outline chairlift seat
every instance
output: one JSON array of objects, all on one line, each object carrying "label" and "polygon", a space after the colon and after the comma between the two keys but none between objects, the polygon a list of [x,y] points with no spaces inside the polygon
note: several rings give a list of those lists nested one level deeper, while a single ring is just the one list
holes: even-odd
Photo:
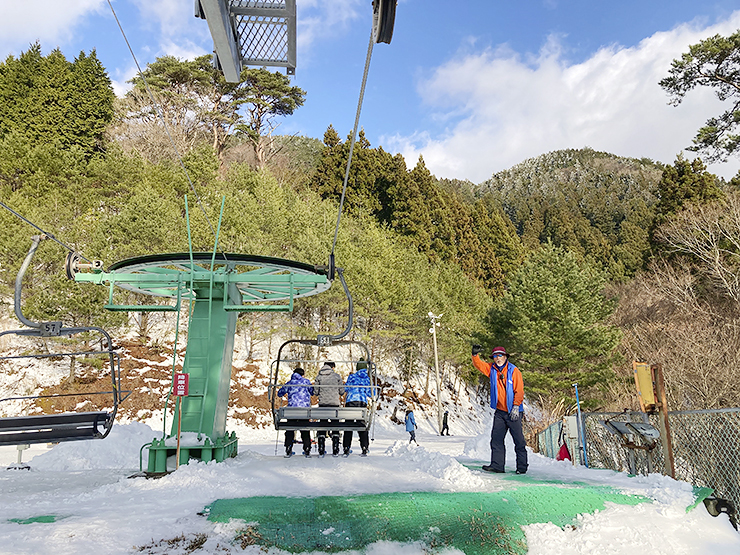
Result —
[{"label": "chairlift seat", "polygon": [[112,425],[113,419],[112,414],[103,411],[99,412],[65,413],[59,414],[0,418],[0,445],[10,445],[43,443],[95,439],[102,438]]},{"label": "chairlift seat", "polygon": [[368,429],[370,412],[366,407],[282,407],[277,410],[276,426],[278,430],[334,430],[360,431]]}]

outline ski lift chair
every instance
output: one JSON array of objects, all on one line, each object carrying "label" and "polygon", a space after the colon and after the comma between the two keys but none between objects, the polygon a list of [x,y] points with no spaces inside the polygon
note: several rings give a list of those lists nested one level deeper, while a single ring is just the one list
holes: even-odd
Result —
[{"label": "ski lift chair", "polygon": [[102,395],[109,395],[111,406],[109,410],[9,417],[0,418],[0,445],[14,445],[64,442],[68,441],[106,438],[111,430],[119,404],[130,395],[131,391],[122,391],[120,381],[120,355],[113,351],[112,340],[106,331],[98,327],[64,327],[60,321],[39,323],[30,321],[23,316],[21,309],[21,287],[22,279],[40,242],[46,236],[33,236],[33,243],[16,279],[15,288],[15,312],[20,321],[31,329],[5,330],[0,336],[11,335],[37,337],[54,337],[69,336],[85,332],[97,332],[102,335],[100,343],[108,348],[99,350],[21,355],[0,357],[0,361],[15,359],[33,358],[40,359],[45,358],[100,355],[107,355],[111,374],[111,390],[81,393],[70,393],[51,395],[36,395],[1,398],[0,403],[18,400],[29,400]]},{"label": "ski lift chair", "polygon": [[359,341],[333,341],[330,347],[345,347],[356,346],[363,352],[371,384],[367,386],[370,390],[367,407],[297,407],[279,406],[279,399],[277,392],[283,384],[279,380],[281,365],[297,365],[318,364],[326,360],[332,360],[339,364],[350,364],[353,372],[359,360],[338,360],[334,358],[312,359],[296,357],[284,359],[283,352],[287,347],[300,345],[318,347],[326,347],[315,340],[297,339],[284,342],[279,349],[277,359],[272,363],[268,391],[276,430],[307,430],[348,431],[364,431],[370,429],[378,398],[378,389],[375,365],[370,359],[367,347]]}]

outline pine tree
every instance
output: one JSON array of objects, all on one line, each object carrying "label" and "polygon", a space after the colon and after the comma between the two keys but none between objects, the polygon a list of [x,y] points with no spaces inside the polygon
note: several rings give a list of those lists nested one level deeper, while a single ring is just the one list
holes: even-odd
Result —
[{"label": "pine tree", "polygon": [[660,199],[656,206],[656,215],[657,223],[661,223],[665,219],[681,210],[688,203],[703,203],[722,198],[722,193],[717,184],[717,178],[706,170],[706,165],[698,158],[692,161],[684,159],[680,154],[672,166],[666,166],[658,186],[659,195]]},{"label": "pine tree", "polygon": [[[390,158],[389,154],[371,148],[363,130],[360,131],[354,145],[351,164],[348,177],[343,208],[350,214],[358,214],[362,213],[375,216],[381,209],[378,190],[383,172],[381,160]],[[325,148],[323,152],[311,184],[312,188],[325,199],[333,199],[338,202],[341,198],[349,153],[351,136],[344,142],[340,142],[334,128],[330,126],[327,130],[324,137]]]},{"label": "pine tree", "polygon": [[89,56],[82,51],[72,64],[68,90],[68,111],[70,123],[70,130],[74,143],[82,147],[84,151],[89,153],[103,150],[104,143],[104,133],[108,125],[113,120],[114,110],[113,105],[115,97],[110,80],[94,49]]},{"label": "pine tree", "polygon": [[[230,83],[211,65],[212,55],[204,55],[191,60],[181,60],[173,56],[159,57],[144,70],[143,77],[137,76],[130,81],[135,88],[127,94],[124,118],[119,134],[126,137],[127,125],[134,127],[143,123],[152,126],[162,126],[157,108],[165,121],[181,138],[183,148],[194,149],[199,141],[208,139],[222,164],[225,151],[236,133],[244,136],[254,152],[257,167],[261,167],[266,163],[269,147],[269,139],[276,126],[273,118],[291,115],[305,100],[305,91],[296,86],[291,86],[289,78],[279,72],[270,72],[265,69],[243,69],[239,83]],[[151,102],[146,86],[153,92],[157,106]]]},{"label": "pine tree", "polygon": [[[620,331],[605,321],[615,308],[615,301],[604,297],[605,274],[586,263],[572,252],[547,244],[530,256],[518,272],[509,280],[507,289],[502,299],[490,313],[489,321],[490,331],[496,343],[505,345],[515,355],[511,358],[522,369],[527,392],[534,395],[569,397],[572,383],[576,381],[585,388],[606,384],[613,376],[612,366],[619,359],[616,350],[620,340]],[[595,392],[590,398],[598,398]]]},{"label": "pine tree", "polygon": [[723,102],[729,101],[729,108],[719,116],[709,118],[703,127],[699,129],[689,150],[703,153],[710,162],[723,161],[732,155],[737,155],[740,148],[740,137],[738,133],[740,122],[740,112],[738,101],[740,97],[740,30],[725,38],[717,34],[689,47],[689,51],[683,54],[680,59],[673,60],[668,76],[658,83],[671,97],[671,105],[678,106],[688,92],[697,87],[708,87],[714,90],[717,99]]},{"label": "pine tree", "polygon": [[10,55],[0,67],[0,138],[15,132],[35,144],[57,144],[64,149],[80,148],[88,157],[102,148],[103,132],[112,119],[114,96],[110,82],[94,51],[88,57],[83,53],[72,63],[68,62],[60,50],[55,49],[45,58],[41,53],[41,46],[37,43],[17,58]]}]

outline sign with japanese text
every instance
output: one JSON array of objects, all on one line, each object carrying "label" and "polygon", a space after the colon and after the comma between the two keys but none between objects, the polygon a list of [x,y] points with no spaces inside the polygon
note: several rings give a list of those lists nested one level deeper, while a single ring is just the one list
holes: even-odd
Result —
[{"label": "sign with japanese text", "polygon": [[176,396],[187,396],[189,388],[189,374],[185,373],[174,373],[173,394]]}]

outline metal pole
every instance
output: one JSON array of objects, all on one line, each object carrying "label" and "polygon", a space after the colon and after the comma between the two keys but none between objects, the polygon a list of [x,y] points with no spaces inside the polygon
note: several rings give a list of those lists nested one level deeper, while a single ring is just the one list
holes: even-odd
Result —
[{"label": "metal pole", "polygon": [[180,451],[181,443],[180,445],[181,435],[181,427],[182,405],[182,396],[177,396],[178,404],[177,402],[178,418],[178,431],[177,436],[176,459],[176,469],[179,468],[180,460]]},{"label": "metal pole", "polygon": [[34,328],[40,328],[41,324],[26,319],[22,313],[21,307],[22,285],[23,278],[39,245],[40,241],[47,237],[44,235],[36,235],[32,237],[32,245],[28,252],[16,277],[15,288],[14,302],[16,317],[26,326]]},{"label": "metal pole", "polygon": [[675,468],[670,428],[668,420],[668,410],[662,368],[661,364],[655,364],[651,369],[654,373],[657,392],[660,399],[660,404],[659,417],[662,446],[664,455],[664,473],[675,479]]},{"label": "metal pole", "polygon": [[579,425],[579,434],[581,437],[581,447],[583,455],[584,466],[588,467],[587,455],[586,450],[585,425],[582,416],[580,403],[579,399],[577,383],[572,384],[575,389],[576,398],[577,404],[577,409]]},{"label": "metal pole", "polygon": [[428,314],[431,319],[431,327],[430,331],[433,336],[433,341],[436,377],[436,389],[438,417],[438,431],[441,435],[442,423],[441,400],[441,393],[440,380],[438,356],[437,344],[436,327],[441,325],[435,321],[443,315],[436,316],[430,312]]}]

